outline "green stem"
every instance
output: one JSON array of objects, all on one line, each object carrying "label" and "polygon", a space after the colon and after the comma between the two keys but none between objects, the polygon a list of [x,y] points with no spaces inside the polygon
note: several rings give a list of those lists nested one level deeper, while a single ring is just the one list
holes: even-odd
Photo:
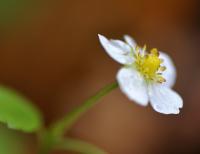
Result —
[{"label": "green stem", "polygon": [[58,143],[55,147],[55,149],[61,150],[65,150],[79,153],[84,154],[107,154],[107,153],[94,145],[91,144],[77,139],[67,138],[65,139],[64,139],[59,142]]},{"label": "green stem", "polygon": [[54,137],[48,129],[42,129],[44,130],[40,130],[42,131],[37,134],[39,134],[38,137],[39,146],[38,149],[38,154],[46,154],[50,153],[50,152],[53,148],[56,143],[57,139],[54,138]]},{"label": "green stem", "polygon": [[73,110],[67,114],[64,118],[57,122],[51,127],[51,131],[52,131],[54,137],[57,138],[61,137],[65,132],[66,131],[82,116],[82,114],[89,110],[92,107],[96,104],[98,100],[110,92],[114,89],[118,87],[117,81],[113,83],[108,85],[102,89],[93,96],[91,97],[78,107]]}]

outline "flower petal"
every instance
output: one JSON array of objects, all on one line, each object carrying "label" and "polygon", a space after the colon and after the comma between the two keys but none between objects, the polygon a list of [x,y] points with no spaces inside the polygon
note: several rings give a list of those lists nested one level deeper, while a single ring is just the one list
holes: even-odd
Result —
[{"label": "flower petal", "polygon": [[167,114],[178,114],[179,112],[179,108],[182,108],[183,106],[183,101],[179,94],[174,91],[171,89],[167,87],[160,84],[156,84],[152,85],[149,85],[149,92],[150,102],[154,110],[160,113]]},{"label": "flower petal", "polygon": [[164,60],[163,64],[161,64],[167,68],[163,73],[163,76],[166,80],[167,81],[162,84],[164,85],[171,88],[175,84],[176,78],[176,69],[174,64],[171,58],[170,57],[170,56],[163,52],[160,52],[160,56],[159,57]]},{"label": "flower petal", "polygon": [[117,79],[121,90],[122,90],[122,92],[126,94],[130,100],[132,100],[141,105],[146,106],[148,103],[148,99],[147,86],[145,81],[141,75],[135,70],[131,68],[123,68],[121,69],[120,69],[117,75]]},{"label": "flower petal", "polygon": [[130,53],[131,49],[131,47],[126,43],[120,40],[118,40],[110,39],[110,43],[117,48],[121,49],[124,53],[124,51]]},{"label": "flower petal", "polygon": [[124,35],[124,39],[134,50],[137,44],[133,38],[128,35]]},{"label": "flower petal", "polygon": [[130,54],[131,48],[125,43],[119,40],[109,40],[105,37],[99,34],[99,39],[102,45],[110,57],[111,57],[118,62],[122,64],[129,64],[133,62],[133,57],[130,56]]}]

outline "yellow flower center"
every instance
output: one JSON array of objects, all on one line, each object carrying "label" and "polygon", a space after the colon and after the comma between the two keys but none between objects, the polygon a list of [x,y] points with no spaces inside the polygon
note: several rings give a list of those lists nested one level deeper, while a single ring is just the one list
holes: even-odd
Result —
[{"label": "yellow flower center", "polygon": [[149,81],[150,80],[155,81],[159,83],[165,82],[165,80],[162,76],[162,72],[166,70],[166,67],[161,65],[163,62],[163,60],[159,58],[159,53],[157,49],[155,49],[155,48],[150,51],[150,53],[146,53],[145,51],[146,49],[145,45],[144,48],[142,50],[138,47],[136,47],[136,52],[134,54],[135,60],[134,64],[137,70],[143,75],[145,79]]}]

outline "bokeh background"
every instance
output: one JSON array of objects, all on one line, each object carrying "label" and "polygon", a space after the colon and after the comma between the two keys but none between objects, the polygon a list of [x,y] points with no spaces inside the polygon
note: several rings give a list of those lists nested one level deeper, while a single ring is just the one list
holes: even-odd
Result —
[{"label": "bokeh background", "polygon": [[[49,1],[41,0],[0,0],[0,83],[13,88],[19,91],[35,103],[35,104],[42,112],[47,125],[60,118],[66,113],[79,104],[100,88],[115,80],[115,76],[120,66],[108,57],[99,43],[97,36],[98,33],[105,35],[110,38],[114,38],[121,39],[124,34],[128,34],[134,37],[140,45],[146,44],[150,48],[155,47],[171,55],[177,67],[178,76],[175,88],[182,96],[184,100],[184,107],[179,115],[164,115],[154,112],[150,106],[146,108],[139,106],[134,103],[129,101],[118,89],[104,98],[93,108],[82,117],[73,127],[68,135],[82,139],[95,144],[109,152],[109,154],[181,154],[185,153],[196,154],[200,154],[200,59],[200,12],[199,10],[200,4],[198,0],[84,0],[76,0],[72,1],[68,0]],[[36,140],[34,134],[25,135],[24,133],[9,130],[4,126],[0,126],[0,149],[4,150],[3,154],[10,154],[9,150],[14,149],[19,149],[15,153],[36,154]],[[56,151],[52,154],[67,154],[67,152]],[[4,142],[9,142],[9,146]]]}]

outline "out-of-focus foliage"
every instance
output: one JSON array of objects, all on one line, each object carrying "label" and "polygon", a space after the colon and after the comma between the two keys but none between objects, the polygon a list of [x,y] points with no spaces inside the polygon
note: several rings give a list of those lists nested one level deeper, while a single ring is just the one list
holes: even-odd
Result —
[{"label": "out-of-focus foliage", "polygon": [[1,125],[0,126],[0,154],[22,154],[26,153],[23,151],[25,150],[22,142],[22,137],[15,132],[6,128]]},{"label": "out-of-focus foliage", "polygon": [[9,128],[17,129],[18,130],[22,130],[26,132],[33,132],[37,130],[41,127],[42,122],[40,112],[33,106],[31,102],[19,94],[18,94],[14,91],[4,87],[0,87],[0,121],[7,124]]},{"label": "out-of-focus foliage", "polygon": [[1,27],[3,24],[3,26],[8,24],[9,23],[13,23],[11,22],[16,21],[19,15],[20,14],[24,12],[21,10],[24,10],[30,2],[31,1],[21,0],[1,0],[0,3],[0,23]]}]

